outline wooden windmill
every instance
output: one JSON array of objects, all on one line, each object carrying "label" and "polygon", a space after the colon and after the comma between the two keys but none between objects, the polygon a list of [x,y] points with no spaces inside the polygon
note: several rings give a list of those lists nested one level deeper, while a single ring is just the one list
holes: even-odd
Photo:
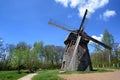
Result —
[{"label": "wooden windmill", "polygon": [[86,18],[86,17],[88,10],[86,9],[85,13],[82,20],[80,27],[78,30],[71,30],[63,26],[57,24],[51,21],[50,21],[47,23],[57,27],[61,28],[70,32],[70,33],[67,38],[64,42],[66,46],[63,58],[62,66],[61,69],[65,71],[68,70],[78,70],[82,71],[87,70],[92,70],[92,66],[90,57],[89,53],[88,46],[87,46],[89,41],[91,40],[92,41],[99,44],[100,45],[108,49],[110,49],[112,48],[103,43],[87,35],[85,31],[84,33],[84,27],[83,25]]}]

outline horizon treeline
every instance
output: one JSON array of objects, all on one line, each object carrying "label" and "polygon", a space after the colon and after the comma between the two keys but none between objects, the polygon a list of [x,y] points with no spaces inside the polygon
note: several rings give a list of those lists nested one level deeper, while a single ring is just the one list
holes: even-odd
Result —
[{"label": "horizon treeline", "polygon": [[28,72],[33,72],[37,70],[38,69],[49,69],[60,68],[63,54],[64,52],[64,47],[60,46],[50,45],[43,45],[45,44],[41,41],[37,42],[35,42],[31,48],[31,46],[24,42],[19,42],[19,43],[15,45],[9,44],[11,45],[4,45],[4,43],[0,43],[0,70],[18,70],[18,73],[20,73],[21,69],[26,69],[30,71]]},{"label": "horizon treeline", "polygon": [[[65,47],[61,46],[49,45],[44,45],[44,42],[42,41],[36,42],[35,41],[33,45],[29,45],[25,42],[20,42],[15,45],[11,44],[5,44],[1,38],[0,39],[0,70],[18,70],[18,73],[20,73],[22,69],[28,70],[28,72],[33,72],[39,69],[60,69],[62,61],[62,60],[64,53]],[[113,48],[110,50],[106,49],[95,43],[92,44],[96,47],[94,47],[94,50],[91,54],[90,52],[93,67],[107,67],[120,68],[120,43],[115,43],[114,40],[114,36],[107,31],[109,30],[105,30],[103,34],[102,42],[111,47]]]}]

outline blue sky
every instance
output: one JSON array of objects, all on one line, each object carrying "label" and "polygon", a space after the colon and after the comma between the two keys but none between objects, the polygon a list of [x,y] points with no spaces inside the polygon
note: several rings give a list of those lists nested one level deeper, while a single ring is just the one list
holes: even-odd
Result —
[{"label": "blue sky", "polygon": [[[120,0],[74,0],[0,0],[0,37],[2,37],[4,39],[5,43],[14,44],[16,44],[21,41],[25,41],[27,43],[32,45],[35,41],[43,41],[45,45],[50,45],[52,44],[60,46],[64,46],[64,44],[63,42],[69,32],[68,32],[52,26],[48,24],[48,22],[51,18],[58,22],[60,24],[66,24],[70,26],[64,26],[72,29],[78,29],[84,12],[85,7],[86,8],[88,8],[89,12],[89,18],[86,20],[85,25],[85,30],[88,34],[89,35],[99,39],[101,39],[101,37],[104,31],[104,29],[108,29],[109,33],[110,33],[114,36],[115,42],[116,42],[120,43],[120,18],[120,5],[119,7]],[[83,2],[86,1],[85,3]]]}]

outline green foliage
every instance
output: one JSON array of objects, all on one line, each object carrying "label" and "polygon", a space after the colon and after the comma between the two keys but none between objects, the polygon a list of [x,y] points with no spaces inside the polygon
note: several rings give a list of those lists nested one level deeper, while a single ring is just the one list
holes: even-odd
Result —
[{"label": "green foliage", "polygon": [[53,63],[53,51],[51,47],[52,46],[45,46],[45,50],[46,54],[45,58],[47,63],[51,63],[49,62]]},{"label": "green foliage", "polygon": [[[114,39],[112,35],[112,34],[109,33],[107,29],[104,31],[103,37],[102,40],[103,44],[104,43],[112,48],[113,48],[114,43]],[[105,49],[105,51],[104,49],[105,53],[109,54],[109,64],[111,64],[111,58],[112,50]]]},{"label": "green foliage", "polygon": [[59,64],[60,54],[60,52],[64,50],[63,49],[60,51],[57,51],[58,48],[61,48],[59,47],[57,47],[48,45],[46,46],[45,47],[45,62],[49,64]]},{"label": "green foliage", "polygon": [[25,58],[25,56],[24,56],[26,52],[25,52],[27,48],[28,50],[28,45],[24,42],[19,42],[21,43],[18,43],[16,47],[12,49],[11,50],[10,63],[11,66],[18,69],[18,73],[20,73],[21,68],[24,64],[25,60],[24,62]]},{"label": "green foliage", "polygon": [[39,71],[38,75],[35,76],[31,79],[34,80],[41,80],[39,79],[44,80],[65,80],[61,78],[60,79],[57,75],[59,74],[59,71],[57,70],[46,70],[42,71]]},{"label": "green foliage", "polygon": [[30,72],[34,72],[35,71],[40,67],[41,57],[42,55],[43,57],[43,50],[44,52],[43,47],[43,42],[37,42],[39,43],[35,42],[34,45],[34,46],[30,52],[29,55],[30,53],[29,65],[30,63],[29,68]]},{"label": "green foliage", "polygon": [[61,63],[57,64],[45,63],[41,63],[40,66],[41,69],[50,69],[48,70],[53,69],[60,69],[62,64]]},{"label": "green foliage", "polygon": [[0,38],[0,70],[5,70],[9,67],[8,66],[9,61],[8,63],[9,59],[7,59],[8,49],[9,51],[8,47],[8,44],[5,44],[2,38]]},{"label": "green foliage", "polygon": [[11,55],[10,56],[10,64],[13,68],[17,68],[19,73],[20,73],[21,68],[24,67],[30,71],[31,72],[33,72],[39,68],[40,60],[40,56],[38,56],[44,53],[42,53],[43,51],[43,42],[37,42],[39,43],[35,42],[33,48],[29,48],[31,47],[29,46],[24,42],[21,42],[17,44],[18,45],[14,47],[16,48],[11,48],[10,51]]},{"label": "green foliage", "polygon": [[114,42],[114,38],[113,38],[112,34],[109,33],[107,29],[105,29],[102,40],[102,42],[111,47],[113,47]]},{"label": "green foliage", "polygon": [[113,68],[119,68],[120,66],[119,54],[118,56],[119,52],[119,49],[115,49],[113,48],[115,48],[114,45],[114,39],[112,35],[112,34],[109,33],[108,30],[105,30],[103,35],[102,42],[109,46],[115,50],[114,51],[113,53],[113,50],[104,49],[100,47],[100,46],[95,44],[95,49],[92,55],[91,54],[92,63],[94,67],[113,67],[111,68],[115,67]]},{"label": "green foliage", "polygon": [[[3,61],[3,58],[0,62],[0,66],[1,64],[0,69],[1,70],[5,70],[2,68],[5,68],[7,70],[16,70],[17,68],[19,74],[21,70],[22,69],[26,69],[30,71],[28,72],[33,72],[40,68],[45,69],[53,69],[60,68],[60,64],[61,66],[60,61],[62,52],[64,49],[64,48],[59,46],[49,45],[44,46],[42,41],[38,42],[35,42],[33,46],[32,47],[28,45],[24,42],[20,42],[16,45],[9,45],[9,47],[8,51],[9,55],[7,55],[6,61],[5,58]],[[0,50],[2,46],[2,45],[0,42]],[[0,57],[1,59],[1,54]],[[6,57],[5,55],[4,59],[5,57]]]},{"label": "green foliage", "polygon": [[[104,64],[109,65],[108,62],[108,58],[109,54],[107,54],[103,51],[98,51],[100,52],[96,52],[91,55],[91,58],[93,66],[96,67],[102,65],[102,63],[104,68]],[[103,66],[101,66],[101,67],[102,67]]]},{"label": "green foliage", "polygon": [[120,62],[120,48],[116,49],[115,50],[115,57],[116,55],[115,59],[116,57],[116,62]]},{"label": "green foliage", "polygon": [[0,71],[0,80],[16,80],[26,75],[26,73],[24,72],[20,73],[22,74],[17,74],[17,72],[15,71]]}]

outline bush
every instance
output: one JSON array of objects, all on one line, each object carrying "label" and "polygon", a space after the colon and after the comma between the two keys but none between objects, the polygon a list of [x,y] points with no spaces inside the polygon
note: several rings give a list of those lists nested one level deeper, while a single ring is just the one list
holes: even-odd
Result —
[{"label": "bush", "polygon": [[47,63],[49,64],[45,63],[42,63],[44,64],[40,64],[40,68],[43,69],[60,69],[61,68],[61,64],[59,63],[60,64],[55,64]]}]

